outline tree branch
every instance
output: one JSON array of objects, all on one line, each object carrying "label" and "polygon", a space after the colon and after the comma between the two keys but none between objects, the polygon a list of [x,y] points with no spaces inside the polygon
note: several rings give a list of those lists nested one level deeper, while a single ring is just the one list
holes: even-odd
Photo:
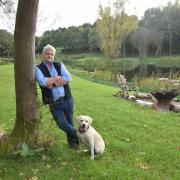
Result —
[{"label": "tree branch", "polygon": [[5,4],[7,1],[8,0],[0,0],[0,6]]}]

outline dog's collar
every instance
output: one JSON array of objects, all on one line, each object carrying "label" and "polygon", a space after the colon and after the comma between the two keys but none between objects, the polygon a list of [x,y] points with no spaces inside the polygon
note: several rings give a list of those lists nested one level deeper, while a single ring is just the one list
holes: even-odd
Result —
[{"label": "dog's collar", "polygon": [[89,125],[86,130],[82,130],[79,126],[78,131],[81,133],[83,133],[87,132],[88,128],[89,130]]}]

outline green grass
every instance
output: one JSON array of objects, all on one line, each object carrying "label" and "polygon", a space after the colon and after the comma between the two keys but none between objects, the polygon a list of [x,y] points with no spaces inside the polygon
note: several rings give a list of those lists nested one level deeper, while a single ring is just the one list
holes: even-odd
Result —
[{"label": "green grass", "polygon": [[[104,179],[112,180],[123,179],[146,179],[160,179],[179,179],[180,161],[180,152],[177,148],[180,144],[180,121],[179,114],[168,112],[161,113],[140,106],[117,97],[111,96],[117,92],[117,88],[91,82],[73,75],[73,80],[71,84],[75,102],[75,117],[81,114],[89,115],[94,119],[93,126],[99,131],[106,143],[106,151],[102,157],[97,157],[94,162],[90,160],[87,152],[80,153],[74,150],[69,149],[66,142],[65,134],[57,128],[54,122],[51,128],[49,128],[52,123],[50,114],[47,114],[47,108],[43,106],[43,118],[41,122],[41,131],[50,133],[50,129],[54,137],[54,147],[30,157],[24,157],[11,155],[0,159],[0,179],[43,179],[52,180],[61,179],[63,180],[76,179],[80,180],[91,179],[99,180]],[[15,96],[13,70],[13,64],[0,66],[0,97],[1,101],[0,106],[0,125],[9,132],[13,129],[15,114]]]}]

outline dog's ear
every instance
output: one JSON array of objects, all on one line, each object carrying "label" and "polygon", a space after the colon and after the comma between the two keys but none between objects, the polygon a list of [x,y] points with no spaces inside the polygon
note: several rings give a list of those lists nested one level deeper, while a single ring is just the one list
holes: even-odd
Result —
[{"label": "dog's ear", "polygon": [[81,115],[76,117],[76,122],[79,123],[79,119],[81,118]]},{"label": "dog's ear", "polygon": [[88,118],[90,125],[92,123],[93,119],[89,116],[86,117]]}]

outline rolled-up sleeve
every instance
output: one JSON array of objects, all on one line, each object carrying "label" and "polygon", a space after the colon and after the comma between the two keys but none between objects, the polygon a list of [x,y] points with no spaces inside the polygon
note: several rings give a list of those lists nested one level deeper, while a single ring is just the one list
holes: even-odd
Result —
[{"label": "rolled-up sleeve", "polygon": [[47,85],[48,78],[44,77],[44,76],[40,69],[36,66],[35,69],[35,78],[39,85],[44,87],[48,86]]},{"label": "rolled-up sleeve", "polygon": [[63,80],[66,81],[71,81],[72,79],[72,78],[70,74],[63,63],[61,63],[61,75]]}]

